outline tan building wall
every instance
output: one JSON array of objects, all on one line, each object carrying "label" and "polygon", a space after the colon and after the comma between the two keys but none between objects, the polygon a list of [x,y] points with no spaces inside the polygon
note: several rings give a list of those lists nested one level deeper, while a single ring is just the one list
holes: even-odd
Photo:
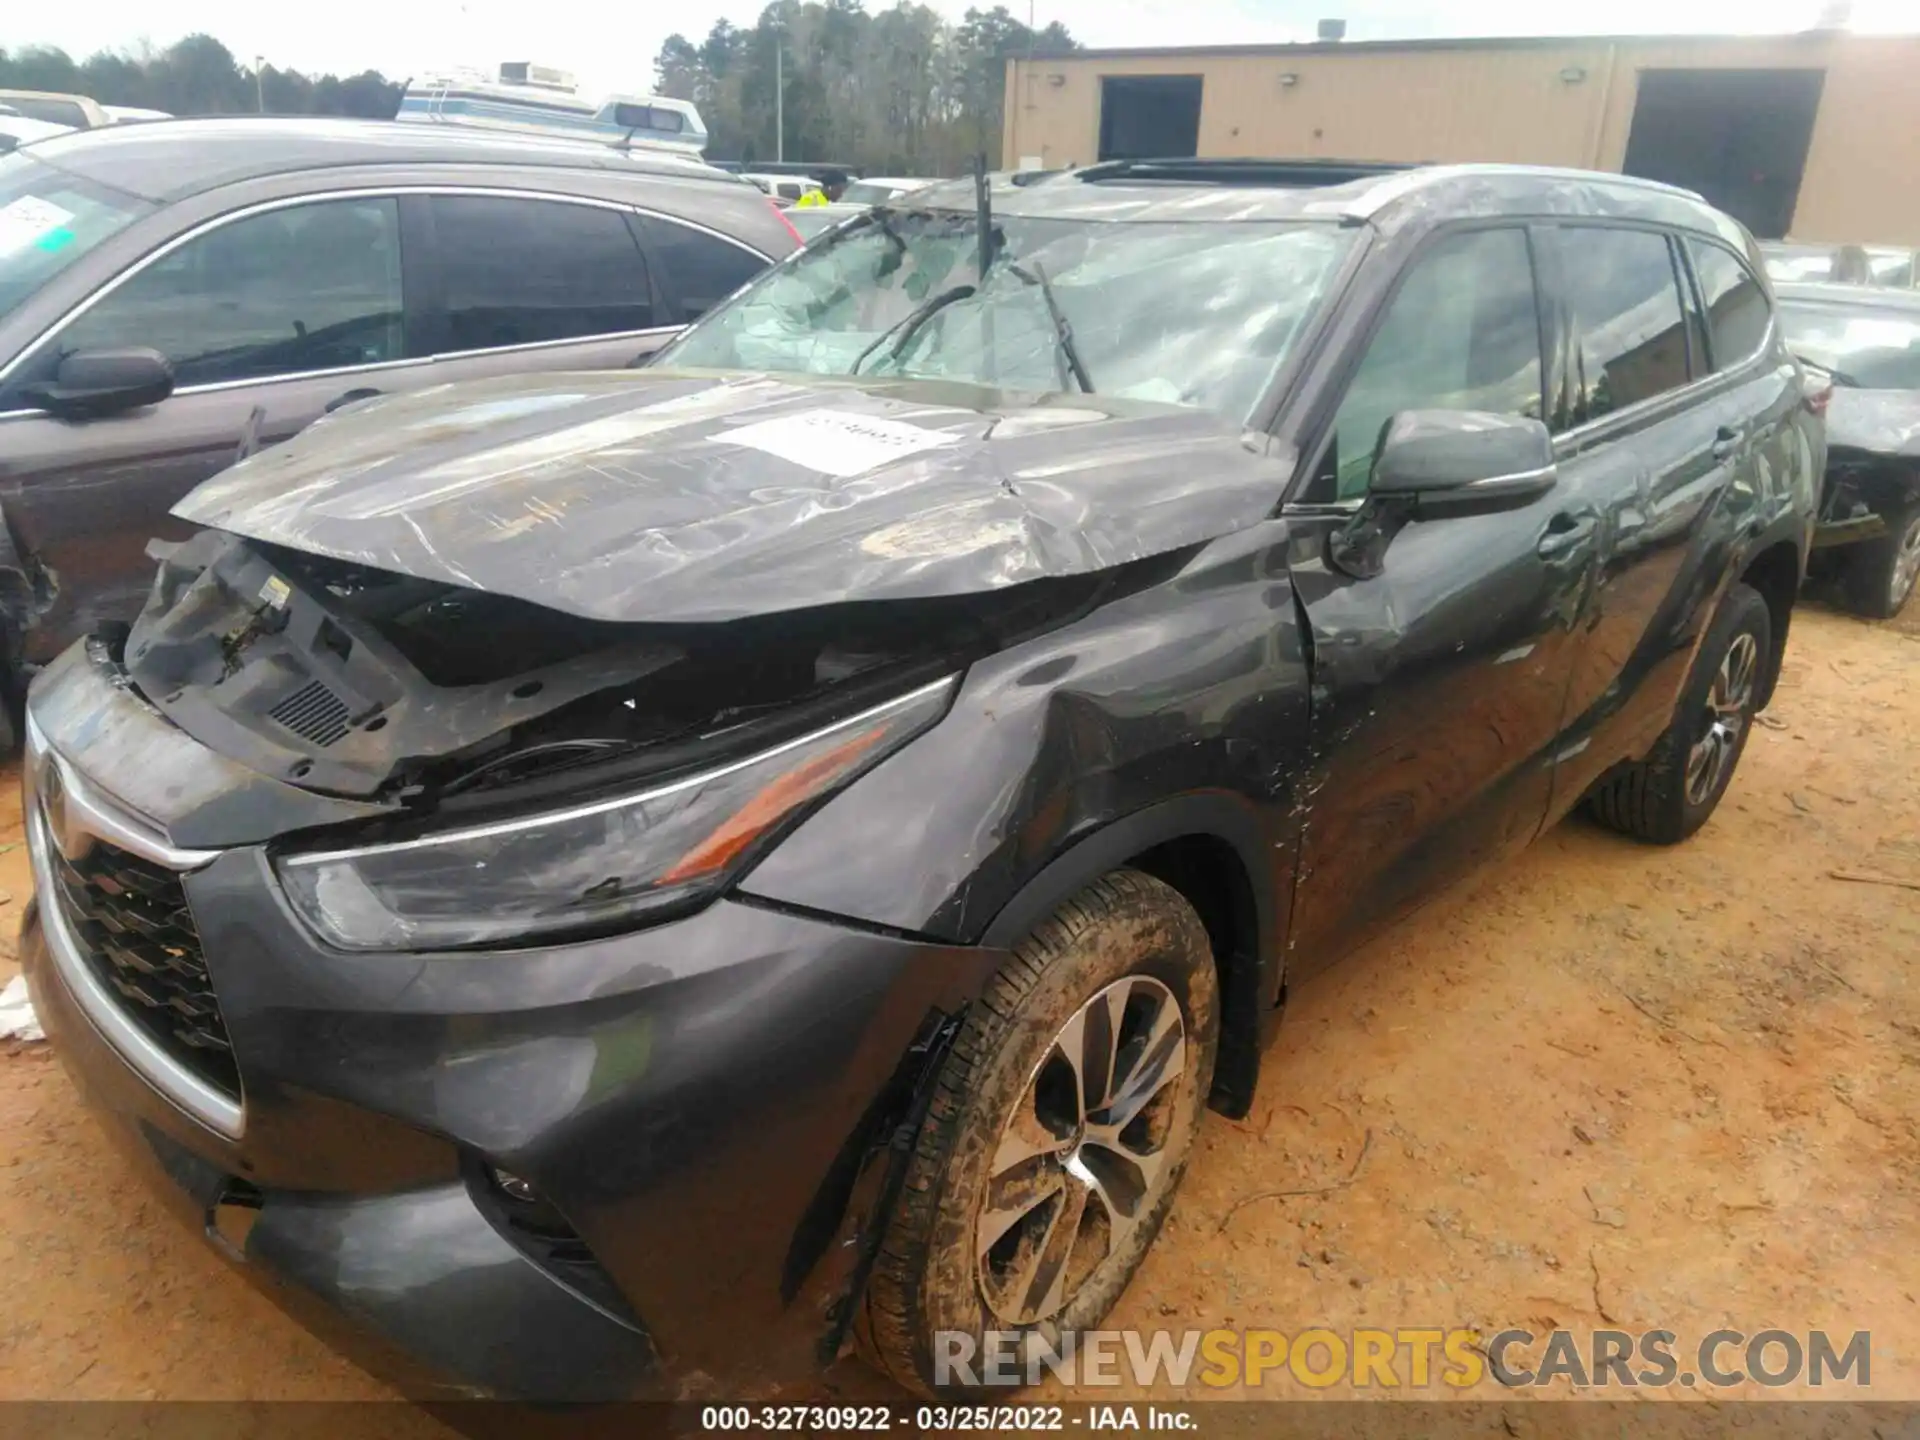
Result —
[{"label": "tan building wall", "polygon": [[1036,156],[1051,166],[1097,159],[1102,76],[1186,74],[1204,77],[1199,150],[1201,156],[1260,155],[1401,161],[1496,161],[1619,170],[1624,160],[1641,70],[1666,68],[1815,68],[1827,71],[1791,231],[1796,238],[1920,245],[1920,37],[1803,36],[1286,46],[1184,51],[1091,52],[1068,58],[1009,61],[1004,164]]}]

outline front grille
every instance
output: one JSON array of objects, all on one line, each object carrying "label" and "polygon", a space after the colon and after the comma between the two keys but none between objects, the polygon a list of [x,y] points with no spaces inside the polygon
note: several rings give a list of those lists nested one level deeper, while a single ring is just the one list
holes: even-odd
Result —
[{"label": "front grille", "polygon": [[54,874],[66,919],[78,938],[86,962],[101,981],[123,998],[127,1015],[175,1060],[238,1102],[241,1088],[226,1028],[214,993],[197,931],[179,874],[112,846],[97,842],[78,862],[54,852]]},{"label": "front grille", "polygon": [[348,733],[348,705],[321,681],[313,680],[275,705],[269,712],[269,717],[294,733],[323,748],[330,746]]}]

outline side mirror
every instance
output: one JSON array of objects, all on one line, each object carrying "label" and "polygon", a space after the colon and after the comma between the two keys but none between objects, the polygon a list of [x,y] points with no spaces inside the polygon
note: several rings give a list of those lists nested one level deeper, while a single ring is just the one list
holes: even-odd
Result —
[{"label": "side mirror", "polygon": [[1470,411],[1407,411],[1394,415],[1382,431],[1369,487],[1369,499],[1410,510],[1412,518],[1433,519],[1521,508],[1551,490],[1557,480],[1551,436],[1543,422],[1529,418]]},{"label": "side mirror", "polygon": [[23,387],[23,397],[62,420],[83,420],[159,403],[173,393],[174,377],[170,362],[160,352],[142,347],[77,351],[61,358],[54,380]]}]

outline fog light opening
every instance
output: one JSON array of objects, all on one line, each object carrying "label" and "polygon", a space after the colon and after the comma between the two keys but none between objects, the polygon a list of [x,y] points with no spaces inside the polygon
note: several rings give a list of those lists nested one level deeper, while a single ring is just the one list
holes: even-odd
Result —
[{"label": "fog light opening", "polygon": [[466,1173],[472,1194],[502,1236],[521,1253],[616,1320],[637,1330],[641,1328],[627,1301],[585,1241],[549,1199],[528,1178],[472,1155]]},{"label": "fog light opening", "polygon": [[521,1177],[503,1170],[493,1169],[489,1171],[493,1182],[508,1199],[521,1203],[532,1204],[540,1203],[538,1195],[530,1183]]},{"label": "fog light opening", "polygon": [[246,1245],[251,1232],[260,1215],[264,1197],[256,1187],[244,1181],[229,1180],[208,1210],[206,1226],[208,1237],[238,1261],[246,1260]]},{"label": "fog light opening", "polygon": [[502,1202],[501,1213],[508,1226],[526,1235],[537,1238],[551,1247],[559,1258],[575,1258],[574,1251],[577,1246],[578,1258],[586,1258],[586,1248],[575,1230],[553,1204],[549,1201],[524,1177],[488,1164],[484,1168],[490,1186]]}]

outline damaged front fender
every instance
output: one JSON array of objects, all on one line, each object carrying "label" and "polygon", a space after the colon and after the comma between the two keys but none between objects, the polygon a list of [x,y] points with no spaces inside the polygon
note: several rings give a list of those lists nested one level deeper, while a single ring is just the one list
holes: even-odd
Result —
[{"label": "damaged front fender", "polygon": [[742,888],[755,897],[942,940],[1009,946],[1098,873],[1128,865],[1148,869],[1183,891],[1207,923],[1228,996],[1228,1045],[1243,1069],[1222,1079],[1236,1094],[1250,1091],[1254,1033],[1281,991],[1279,964],[1307,798],[1299,792],[1309,741],[1309,672],[1285,561],[1286,523],[1274,520],[1167,563],[1165,576],[1070,623],[975,663],[946,721],[827,803],[745,878]]}]

